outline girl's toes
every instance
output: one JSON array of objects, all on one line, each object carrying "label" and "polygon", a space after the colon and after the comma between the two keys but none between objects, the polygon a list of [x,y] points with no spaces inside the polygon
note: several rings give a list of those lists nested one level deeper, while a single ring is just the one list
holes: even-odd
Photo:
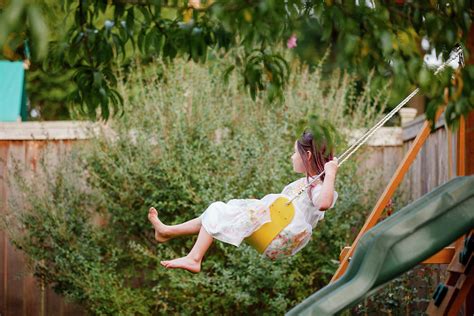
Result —
[{"label": "girl's toes", "polygon": [[153,207],[152,206],[149,210],[149,215],[153,216],[157,216],[158,214],[155,208]]}]

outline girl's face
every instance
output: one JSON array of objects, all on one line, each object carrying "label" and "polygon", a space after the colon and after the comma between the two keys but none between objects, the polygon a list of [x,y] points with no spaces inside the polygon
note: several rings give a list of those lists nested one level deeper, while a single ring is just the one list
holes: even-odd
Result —
[{"label": "girl's face", "polygon": [[303,159],[300,154],[297,148],[297,141],[295,141],[294,147],[294,151],[291,157],[294,171],[298,173],[306,173],[305,167],[303,161]]}]

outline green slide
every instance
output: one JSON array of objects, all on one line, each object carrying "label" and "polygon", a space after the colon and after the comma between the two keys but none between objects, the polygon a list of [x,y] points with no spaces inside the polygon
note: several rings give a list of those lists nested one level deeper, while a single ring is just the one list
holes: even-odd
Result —
[{"label": "green slide", "polygon": [[26,100],[27,102],[25,87],[25,71],[22,61],[13,62],[7,61],[0,61],[0,121],[5,122],[15,122],[19,120],[25,121],[27,117],[27,111]]},{"label": "green slide", "polygon": [[412,268],[419,263],[430,257],[474,228],[474,176],[456,178],[430,192],[402,209],[368,231],[361,239],[346,272],[340,279],[308,297],[301,303],[289,311],[286,315],[333,315],[356,304],[365,297],[370,295],[386,283]]}]

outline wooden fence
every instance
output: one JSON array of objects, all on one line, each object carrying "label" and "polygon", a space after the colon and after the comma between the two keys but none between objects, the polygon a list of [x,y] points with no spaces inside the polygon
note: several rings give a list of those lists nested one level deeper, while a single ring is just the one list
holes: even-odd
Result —
[{"label": "wooden fence", "polygon": [[[91,136],[85,131],[90,129],[90,124],[82,122],[57,122],[39,123],[30,122],[26,123],[0,123],[0,216],[6,212],[8,195],[12,194],[6,180],[9,176],[15,159],[32,174],[36,172],[38,160],[48,149],[48,162],[53,163],[70,150],[71,146],[79,140],[86,140]],[[42,315],[84,315],[83,310],[78,306],[66,302],[50,289],[41,287],[27,269],[24,256],[11,245],[5,232],[0,231],[0,315]],[[375,177],[372,181],[379,183],[382,191],[387,184],[402,158],[404,153],[421,127],[423,116],[402,128],[383,128],[371,138],[363,153],[359,156],[360,168],[359,173],[364,174],[371,170],[376,170]],[[431,135],[405,180],[403,187],[408,191],[410,200],[417,198],[448,179],[447,162],[447,143],[446,133],[441,122],[435,132]],[[352,136],[356,137],[361,133],[354,132]]]},{"label": "wooden fence", "polygon": [[[404,195],[408,201],[412,201],[431,191],[436,187],[445,183],[449,180],[456,176],[456,152],[457,140],[456,133],[451,133],[445,129],[444,118],[443,115],[435,125],[435,131],[431,133],[409,170],[402,183],[399,189],[404,191]],[[404,126],[403,133],[403,152],[408,151],[424,122],[425,117],[422,115]]]},{"label": "wooden fence", "polygon": [[[41,156],[47,151],[47,157],[48,163],[52,164],[69,151],[73,143],[89,137],[86,132],[87,123],[75,122],[51,122],[46,124],[34,123],[0,123],[0,216],[4,215],[7,209],[7,202],[9,195],[13,194],[9,188],[7,180],[16,162],[27,169],[27,173],[34,174]],[[49,288],[44,288],[33,276],[27,267],[24,255],[10,243],[5,232],[0,231],[0,315],[12,316],[49,315],[86,315],[79,306],[68,303]]]}]

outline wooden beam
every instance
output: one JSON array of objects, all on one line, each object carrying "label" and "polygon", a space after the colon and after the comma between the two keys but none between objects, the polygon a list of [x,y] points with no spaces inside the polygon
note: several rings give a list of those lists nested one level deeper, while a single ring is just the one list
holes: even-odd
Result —
[{"label": "wooden beam", "polygon": [[[460,309],[463,302],[465,302],[465,306],[464,315],[474,315],[474,276],[471,268],[471,272],[466,283],[462,288],[455,293],[452,291],[448,291],[447,299],[445,297],[443,304],[437,309],[431,300],[427,310],[427,315],[456,315]],[[466,156],[466,135],[469,137],[470,125],[474,121],[468,120],[474,114],[471,112],[466,124],[465,117],[461,117],[457,139],[456,158],[457,168],[456,172],[458,176],[462,176],[466,175],[466,166],[469,174],[472,174],[473,169],[466,165],[466,161],[472,163],[472,155]],[[455,268],[459,268],[459,262],[456,260],[457,254],[456,254],[448,268],[446,279],[446,284],[451,284],[456,278],[459,282],[460,277]],[[467,48],[470,53],[466,64],[470,65],[474,64],[474,24],[471,24],[467,40]],[[454,243],[457,249],[462,249],[464,238],[460,238]],[[471,152],[474,150],[472,147],[473,141],[468,138],[470,146],[467,150]],[[450,301],[453,296],[455,297],[454,302]],[[468,129],[466,133],[466,125]]]},{"label": "wooden beam", "polygon": [[[449,246],[451,247],[446,247],[431,257],[426,260],[421,263],[423,264],[449,264],[451,261],[455,253],[455,247]],[[339,259],[341,261],[349,251],[351,247],[347,246],[342,249]]]},{"label": "wooden beam", "polygon": [[458,314],[468,295],[473,286],[474,282],[474,275],[471,271],[470,275],[464,277],[466,277],[466,278],[459,290],[458,290],[454,300],[450,306],[447,315],[458,315]]},{"label": "wooden beam", "polygon": [[0,122],[0,140],[59,140],[82,139],[89,139],[99,135],[103,132],[107,135],[112,135],[112,130],[105,125],[86,121],[48,121],[46,122]]},{"label": "wooden beam", "polygon": [[[352,245],[351,248],[341,262],[339,267],[330,282],[334,282],[344,273],[347,268],[349,259],[353,254],[353,252],[362,236],[371,228],[376,224],[386,206],[397,188],[418,154],[426,140],[430,134],[431,130],[430,122],[426,120],[420,132],[414,141],[410,149],[406,154],[402,162],[397,169],[385,190],[367,219],[365,223]],[[438,109],[435,118],[435,122],[439,119],[445,107],[443,106]]]},{"label": "wooden beam", "polygon": [[[445,316],[458,315],[458,313],[473,287],[474,279],[474,258],[472,254],[464,266],[459,260],[459,256],[465,245],[456,244],[456,251],[450,264],[447,269],[447,276],[444,280],[443,285],[447,287],[448,290],[441,302],[439,306],[435,306],[435,301],[431,299],[425,314],[432,316]],[[470,312],[464,315],[473,315]],[[473,230],[470,234],[474,234]]]},{"label": "wooden beam", "polygon": [[465,171],[465,161],[466,155],[465,157],[466,149],[466,141],[465,137],[466,133],[466,127],[465,120],[464,116],[461,116],[459,124],[458,139],[458,143],[457,141],[458,147],[457,149],[458,153],[458,159],[457,168],[458,166],[457,175],[460,176],[465,176],[466,172]]}]

